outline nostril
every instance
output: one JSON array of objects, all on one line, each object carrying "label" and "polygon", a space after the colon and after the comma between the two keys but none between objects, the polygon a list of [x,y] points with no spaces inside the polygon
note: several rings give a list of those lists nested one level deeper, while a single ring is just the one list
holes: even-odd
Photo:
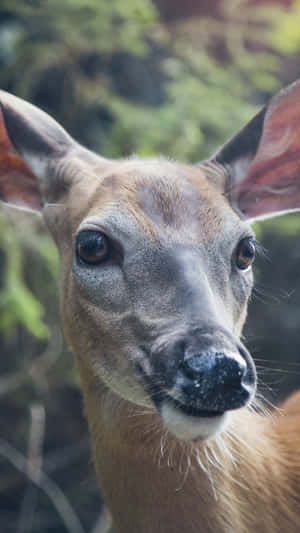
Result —
[{"label": "nostril", "polygon": [[245,361],[239,356],[234,355],[229,357],[223,356],[223,358],[220,367],[221,375],[222,373],[227,380],[228,385],[230,385],[234,388],[238,388],[245,385],[244,380],[246,379],[247,371],[247,366]]}]

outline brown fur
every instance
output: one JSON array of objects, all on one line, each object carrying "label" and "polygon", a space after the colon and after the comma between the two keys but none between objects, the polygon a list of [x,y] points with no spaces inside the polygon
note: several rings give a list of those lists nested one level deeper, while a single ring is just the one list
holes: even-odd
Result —
[{"label": "brown fur", "polygon": [[299,533],[300,483],[300,410],[299,395],[296,403],[268,417],[242,410],[235,414],[233,424],[229,434],[219,438],[217,442],[198,444],[179,442],[163,428],[158,415],[122,401],[94,380],[80,364],[86,408],[92,439],[96,468],[105,498],[113,514],[116,530],[121,533],[268,533]]},{"label": "brown fur", "polygon": [[[116,529],[120,533],[279,533],[285,532],[296,533],[300,530],[300,396],[291,399],[283,411],[274,412],[271,416],[264,416],[242,409],[233,415],[233,421],[228,433],[213,442],[195,444],[180,442],[165,430],[158,414],[123,400],[107,388],[86,366],[84,358],[98,341],[90,326],[95,310],[81,307],[74,295],[73,281],[63,276],[64,309],[73,308],[71,323],[69,312],[65,313],[65,327],[77,357],[94,452],[95,464],[105,498],[112,512]],[[151,237],[156,236],[151,213],[142,214],[139,180],[132,178],[133,163],[127,162],[123,173],[118,178],[113,174],[113,188],[90,195],[88,208],[91,214],[122,197],[133,215]],[[188,167],[203,201],[198,215],[204,214],[203,218],[209,238],[226,219],[227,205],[219,199],[217,206],[213,188],[207,184],[201,168],[195,170]],[[177,202],[176,189],[168,196],[167,216],[170,226]],[[64,256],[63,272],[68,270]],[[99,351],[106,349],[104,339]],[[147,186],[151,188],[151,179],[147,177]],[[151,201],[162,201],[155,196]],[[170,198],[174,198],[174,204],[170,204]],[[202,178],[197,180],[195,174]]]}]

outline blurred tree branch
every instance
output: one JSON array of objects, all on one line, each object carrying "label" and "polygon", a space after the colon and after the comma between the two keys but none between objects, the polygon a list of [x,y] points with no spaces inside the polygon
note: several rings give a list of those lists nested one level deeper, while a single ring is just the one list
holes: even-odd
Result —
[{"label": "blurred tree branch", "polygon": [[84,531],[77,516],[66,497],[59,487],[52,481],[53,480],[40,469],[38,479],[35,472],[33,473],[27,466],[27,459],[10,444],[0,437],[0,454],[8,460],[12,465],[29,478],[32,483],[45,492],[51,501],[65,526],[66,530],[70,533],[84,533]]}]

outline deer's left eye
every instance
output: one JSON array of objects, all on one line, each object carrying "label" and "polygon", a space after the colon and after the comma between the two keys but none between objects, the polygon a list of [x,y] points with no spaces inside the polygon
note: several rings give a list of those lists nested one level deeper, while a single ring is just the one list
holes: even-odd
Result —
[{"label": "deer's left eye", "polygon": [[255,241],[252,237],[247,237],[240,241],[236,250],[236,261],[237,267],[241,270],[245,270],[250,267],[254,260],[256,248]]},{"label": "deer's left eye", "polygon": [[109,251],[109,242],[107,237],[103,233],[96,231],[90,231],[86,230],[81,232],[77,235],[76,242],[76,253],[78,258],[83,262],[90,265],[96,265],[104,261],[108,257]]}]

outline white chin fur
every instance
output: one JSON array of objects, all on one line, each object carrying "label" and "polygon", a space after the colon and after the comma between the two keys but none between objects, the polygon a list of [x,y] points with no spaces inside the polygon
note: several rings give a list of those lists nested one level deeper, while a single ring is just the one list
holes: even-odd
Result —
[{"label": "white chin fur", "polygon": [[178,410],[168,403],[162,405],[161,416],[165,425],[168,429],[171,432],[178,438],[184,440],[205,440],[214,437],[219,433],[224,430],[228,423],[230,417],[229,413],[213,417],[203,417],[203,418],[188,416]]}]

